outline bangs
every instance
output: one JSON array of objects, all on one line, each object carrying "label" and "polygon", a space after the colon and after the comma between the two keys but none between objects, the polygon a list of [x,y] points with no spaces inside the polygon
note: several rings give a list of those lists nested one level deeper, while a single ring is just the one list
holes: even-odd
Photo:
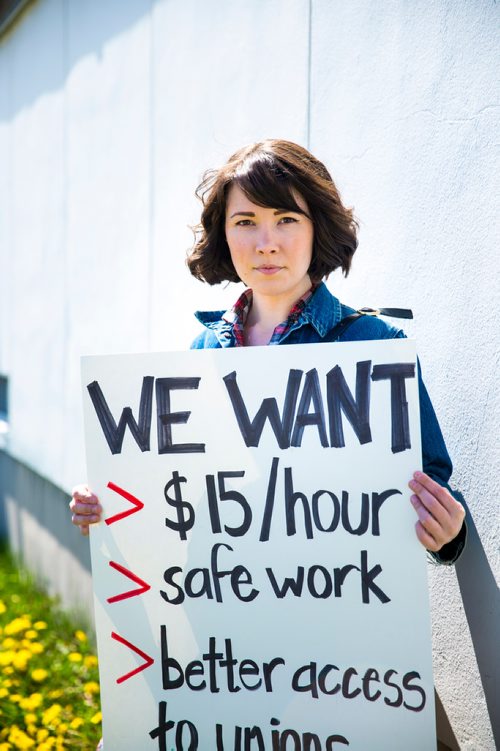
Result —
[{"label": "bangs", "polygon": [[265,208],[280,209],[305,214],[304,210],[298,205],[294,193],[301,193],[291,174],[282,163],[271,154],[263,152],[255,154],[244,162],[234,176],[232,182],[227,187],[233,183],[237,184],[249,200],[256,204]]}]

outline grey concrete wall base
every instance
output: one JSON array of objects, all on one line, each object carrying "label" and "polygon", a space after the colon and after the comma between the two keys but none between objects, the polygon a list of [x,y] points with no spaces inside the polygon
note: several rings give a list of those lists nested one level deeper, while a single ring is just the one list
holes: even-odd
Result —
[{"label": "grey concrete wall base", "polygon": [[89,544],[87,539],[81,537],[71,523],[67,506],[69,498],[65,492],[4,451],[0,450],[0,537],[8,540],[11,549],[34,574],[51,595],[59,597],[64,608],[74,613],[93,628],[93,602]]}]

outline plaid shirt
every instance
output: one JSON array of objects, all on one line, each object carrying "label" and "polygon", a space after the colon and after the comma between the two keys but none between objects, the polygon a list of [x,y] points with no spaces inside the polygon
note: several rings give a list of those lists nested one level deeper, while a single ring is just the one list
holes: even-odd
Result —
[{"label": "plaid shirt", "polygon": [[[244,327],[252,305],[253,293],[251,289],[246,289],[237,300],[234,306],[223,315],[223,319],[232,325],[235,342],[235,346],[244,346]],[[277,344],[279,340],[292,326],[298,319],[304,308],[307,302],[315,290],[317,285],[313,285],[304,295],[297,300],[291,309],[286,320],[277,325],[268,344],[270,345]]]}]

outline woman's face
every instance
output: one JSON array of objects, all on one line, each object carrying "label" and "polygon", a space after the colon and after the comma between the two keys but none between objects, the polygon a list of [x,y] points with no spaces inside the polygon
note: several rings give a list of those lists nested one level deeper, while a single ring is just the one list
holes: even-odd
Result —
[{"label": "woman's face", "polygon": [[[276,208],[265,208],[253,203],[235,183],[229,189],[226,206],[225,232],[233,264],[238,275],[245,285],[252,288],[254,294],[293,300],[299,299],[310,287],[311,283],[308,272],[312,257],[314,230],[312,220],[303,214]],[[295,196],[298,206],[308,213],[308,207],[303,198],[297,193]]]}]

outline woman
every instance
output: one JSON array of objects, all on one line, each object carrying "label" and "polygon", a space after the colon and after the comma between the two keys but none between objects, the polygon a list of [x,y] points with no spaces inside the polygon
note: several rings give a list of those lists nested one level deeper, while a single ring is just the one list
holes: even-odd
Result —
[{"label": "woman", "polygon": [[[210,284],[226,281],[242,281],[247,287],[231,310],[195,314],[206,329],[194,341],[192,348],[209,348],[402,338],[403,332],[372,316],[355,314],[354,310],[343,305],[330,293],[322,280],[339,267],[347,275],[357,246],[356,225],[351,210],[344,207],[332,178],[323,164],[302,147],[284,140],[268,140],[247,146],[235,153],[221,169],[207,172],[197,192],[204,205],[195,245],[188,258],[189,269],[195,277]],[[417,514],[416,533],[419,540],[438,562],[450,564],[456,561],[464,547],[466,534],[464,509],[447,487],[452,465],[433,409],[419,373],[422,446],[424,472],[415,472],[408,485],[412,490],[411,502]],[[73,523],[86,535],[90,524],[100,520],[102,509],[96,496],[85,485],[74,488],[70,505]]]}]

